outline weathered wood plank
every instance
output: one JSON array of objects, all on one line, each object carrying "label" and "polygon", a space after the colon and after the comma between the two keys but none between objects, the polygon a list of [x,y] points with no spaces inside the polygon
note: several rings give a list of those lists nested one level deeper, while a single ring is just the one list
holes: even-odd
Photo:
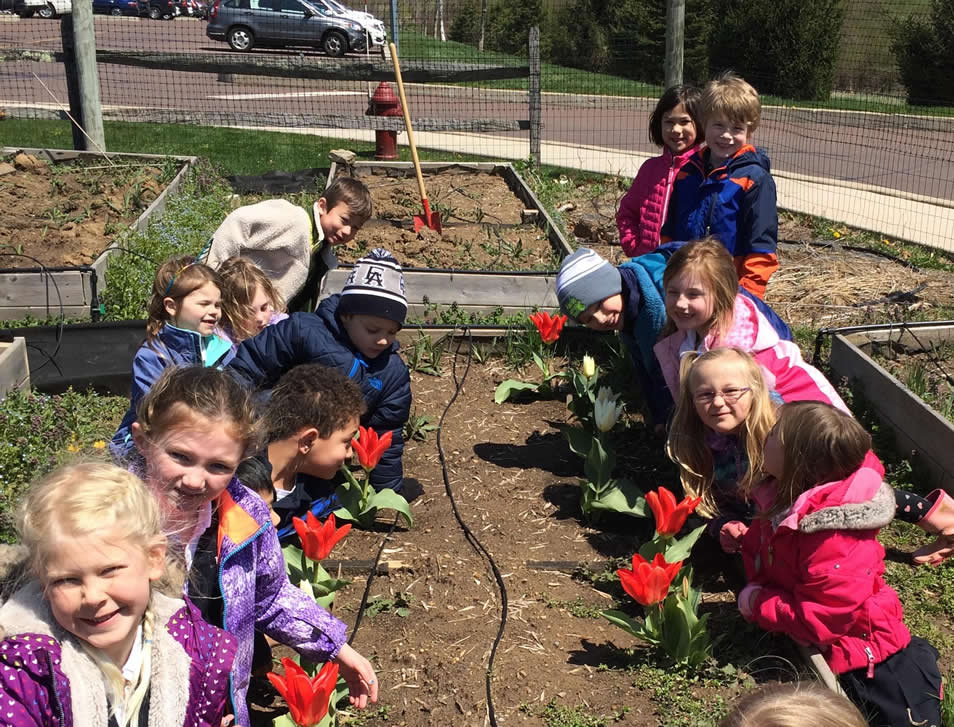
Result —
[{"label": "weathered wood plank", "polygon": [[845,336],[837,335],[832,340],[830,364],[836,375],[858,381],[866,393],[867,402],[876,410],[878,416],[894,433],[900,450],[916,452],[918,461],[931,473],[935,485],[954,493],[954,426],[920,399]]},{"label": "weathered wood plank", "polygon": [[30,385],[29,369],[27,357],[27,348],[23,337],[15,337],[12,342],[0,342],[0,398],[15,389],[28,389]]},{"label": "weathered wood plank", "polygon": [[[132,66],[162,70],[233,74],[344,81],[394,81],[394,72],[390,63],[354,59],[292,58],[280,58],[211,54],[170,53],[147,51],[97,49],[97,63]],[[402,61],[402,76],[406,83],[443,83],[476,82],[529,77],[529,66],[505,66],[485,64],[426,61]],[[8,49],[0,53],[0,61],[62,62],[64,53],[23,49]]]},{"label": "weathered wood plank", "polygon": [[54,316],[59,313],[59,305],[68,306],[89,306],[91,298],[89,281],[91,273],[80,271],[65,271],[52,273],[0,273],[0,311],[9,308],[44,308],[48,306]]}]

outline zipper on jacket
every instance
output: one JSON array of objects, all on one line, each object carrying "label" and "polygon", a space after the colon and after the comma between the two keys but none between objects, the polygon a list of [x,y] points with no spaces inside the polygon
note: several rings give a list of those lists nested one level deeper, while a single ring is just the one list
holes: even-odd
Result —
[{"label": "zipper on jacket", "polygon": [[50,685],[50,695],[53,706],[60,725],[65,725],[65,714],[64,709],[57,691],[56,678],[52,656],[49,651],[44,649],[43,652],[46,658],[47,665],[49,669]]},{"label": "zipper on jacket", "polygon": [[869,646],[865,646],[864,650],[868,658],[867,677],[868,679],[872,679],[874,677],[874,673],[875,661],[873,653]]}]

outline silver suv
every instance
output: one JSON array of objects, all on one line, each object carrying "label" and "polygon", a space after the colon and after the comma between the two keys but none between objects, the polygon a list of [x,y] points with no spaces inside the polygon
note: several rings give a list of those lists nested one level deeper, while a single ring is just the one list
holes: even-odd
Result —
[{"label": "silver suv", "polygon": [[329,55],[339,57],[348,52],[364,52],[367,43],[365,30],[360,23],[336,15],[323,7],[317,7],[306,0],[217,0],[210,11],[205,33],[210,39],[225,41],[236,51],[250,51],[254,46],[269,47],[307,46],[319,48]]}]

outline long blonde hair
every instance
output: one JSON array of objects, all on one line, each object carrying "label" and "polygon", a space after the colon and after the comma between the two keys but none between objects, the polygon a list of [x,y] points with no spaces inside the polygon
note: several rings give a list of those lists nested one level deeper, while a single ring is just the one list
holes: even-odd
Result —
[{"label": "long blonde hair", "polygon": [[[733,322],[735,301],[738,291],[738,276],[733,259],[727,250],[717,238],[711,236],[686,243],[673,254],[667,263],[663,276],[663,285],[664,295],[673,279],[686,272],[696,275],[708,289],[713,301],[712,315],[701,334],[715,333],[717,338],[725,335],[731,328]],[[667,311],[667,321],[659,338],[664,338],[675,332],[676,328]]]},{"label": "long blonde hair", "polygon": [[854,704],[845,697],[814,683],[796,683],[789,685],[775,685],[754,690],[741,698],[727,716],[719,723],[719,727],[801,727],[806,724],[815,727],[867,727],[867,722]]},{"label": "long blonde hair", "polygon": [[702,354],[691,352],[682,357],[680,365],[680,390],[666,446],[666,453],[679,467],[683,489],[688,496],[703,498],[696,512],[706,517],[714,517],[719,514],[713,491],[714,468],[712,453],[705,440],[708,429],[696,411],[694,396],[693,376],[702,363],[720,361],[735,362],[741,370],[752,399],[749,412],[739,428],[738,437],[748,459],[748,471],[739,484],[741,491],[746,492],[751,488],[751,482],[760,478],[764,440],[775,423],[775,411],[760,366],[750,354],[738,348],[717,348]]},{"label": "long blonde hair", "polygon": [[778,438],[783,454],[783,473],[777,479],[775,504],[760,517],[770,517],[789,508],[802,493],[816,485],[844,479],[860,467],[872,445],[871,437],[857,420],[850,415],[825,402],[811,401],[795,401],[779,407],[777,423],[772,431]]},{"label": "long blonde hair", "polygon": [[[99,537],[104,533],[121,533],[124,542],[131,542],[147,551],[165,542],[159,510],[155,500],[138,477],[114,465],[94,462],[84,462],[64,466],[35,483],[22,503],[18,518],[18,532],[29,553],[29,565],[35,577],[46,586],[48,563],[55,543],[59,538],[51,537],[51,533],[68,538]],[[121,706],[124,718],[119,727],[137,727],[140,707],[149,689],[152,654],[151,645],[155,628],[155,614],[150,601],[143,618],[143,639],[141,667],[129,697],[125,697],[125,682],[120,668],[104,653],[81,639],[76,640],[104,674],[111,715]]]},{"label": "long blonde hair", "polygon": [[238,343],[259,333],[254,324],[255,311],[251,307],[259,286],[271,303],[275,313],[285,312],[285,304],[280,294],[271,281],[261,268],[248,258],[238,256],[227,259],[218,266],[217,272],[221,279],[222,309],[221,326],[231,330],[233,340]]}]

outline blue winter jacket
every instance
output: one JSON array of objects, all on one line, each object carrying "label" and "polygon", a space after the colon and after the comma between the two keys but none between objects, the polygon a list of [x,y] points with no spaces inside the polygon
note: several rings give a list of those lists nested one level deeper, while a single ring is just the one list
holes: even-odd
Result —
[{"label": "blue winter jacket", "polygon": [[188,366],[200,364],[207,366],[224,366],[233,356],[230,343],[214,335],[203,336],[196,332],[167,324],[162,327],[154,340],[142,344],[135,355],[132,366],[132,379],[129,408],[111,442],[110,448],[115,458],[120,458],[127,455],[132,446],[130,431],[131,424],[136,421],[136,409],[142,397],[146,394],[165,368],[171,366]]},{"label": "blue winter jacket", "polygon": [[692,240],[712,235],[718,238],[733,257],[744,257],[754,253],[776,254],[778,235],[778,219],[775,182],[770,172],[770,160],[763,150],[746,145],[723,165],[706,173],[706,153],[704,149],[696,152],[678,175],[663,234],[673,240]]},{"label": "blue winter jacket", "polygon": [[403,480],[402,455],[404,446],[403,427],[409,417],[411,401],[410,375],[398,352],[399,343],[368,362],[350,340],[337,315],[339,295],[333,295],[321,302],[315,313],[294,313],[288,319],[267,327],[253,338],[243,341],[227,370],[248,387],[271,389],[285,372],[300,364],[315,363],[337,369],[357,382],[366,400],[367,410],[360,423],[382,435],[388,431],[392,431],[392,444],[371,474],[372,485],[377,489],[388,488],[400,490]]}]

